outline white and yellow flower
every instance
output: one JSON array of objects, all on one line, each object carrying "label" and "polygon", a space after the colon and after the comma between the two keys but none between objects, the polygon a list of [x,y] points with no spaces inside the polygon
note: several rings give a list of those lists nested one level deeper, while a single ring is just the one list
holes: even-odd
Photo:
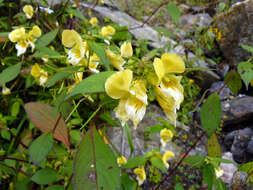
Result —
[{"label": "white and yellow flower", "polygon": [[99,70],[97,70],[97,67],[99,64],[100,59],[99,58],[94,52],[93,54],[90,58],[88,67],[91,72],[95,73],[99,73]]},{"label": "white and yellow flower", "polygon": [[106,38],[111,39],[111,38],[115,33],[116,32],[114,28],[113,27],[109,25],[110,26],[106,26],[102,27],[101,32],[100,30],[100,35],[101,35]]},{"label": "white and yellow flower", "polygon": [[8,36],[11,42],[16,43],[15,47],[17,50],[17,56],[24,54],[29,46],[32,48],[32,52],[34,50],[36,38],[40,37],[41,35],[41,31],[39,27],[37,26],[33,26],[32,30],[30,30],[27,34],[23,27],[13,30]]},{"label": "white and yellow flower", "polygon": [[30,19],[32,18],[34,11],[32,6],[30,5],[25,5],[23,8],[23,10],[27,18]]},{"label": "white and yellow flower", "polygon": [[71,48],[68,52],[68,58],[69,62],[73,65],[78,65],[79,63],[84,57],[88,52],[88,49],[87,42],[83,42],[81,36],[74,30],[64,30],[62,34],[62,43],[65,47],[70,48]]},{"label": "white and yellow flower", "polygon": [[119,167],[120,167],[125,164],[127,163],[127,159],[123,156],[121,156],[117,158],[117,163]]},{"label": "white and yellow flower", "polygon": [[4,95],[8,95],[12,92],[11,91],[9,88],[8,89],[4,83],[2,86],[2,94]]},{"label": "white and yellow flower", "polygon": [[109,59],[113,66],[115,68],[121,71],[124,70],[123,66],[125,63],[124,59],[120,56],[122,55],[116,54],[110,50],[106,50],[106,55],[108,59]]},{"label": "white and yellow flower", "polygon": [[167,151],[163,154],[162,159],[162,160],[164,164],[167,169],[169,168],[168,160],[176,155],[171,151]]},{"label": "white and yellow flower", "polygon": [[138,185],[141,186],[146,179],[146,175],[144,167],[140,167],[142,168],[136,168],[135,167],[134,172],[137,176],[136,178],[138,182]]},{"label": "white and yellow flower", "polygon": [[39,84],[39,85],[44,86],[48,80],[48,74],[44,69],[40,68],[40,67],[36,62],[36,64],[32,66],[31,73],[31,74]]},{"label": "white and yellow flower", "polygon": [[124,42],[121,46],[120,48],[121,54],[122,57],[127,58],[131,57],[133,55],[133,51],[132,47],[131,42]]},{"label": "white and yellow flower", "polygon": [[98,22],[98,19],[96,17],[92,17],[89,21],[89,23],[93,26],[97,26]]},{"label": "white and yellow flower", "polygon": [[175,73],[180,73],[184,72],[185,68],[184,62],[183,61],[180,57],[175,54],[171,53],[164,53],[161,58],[155,58],[154,61],[153,65],[155,70],[155,72],[158,78],[158,84],[155,89],[156,90],[157,100],[169,119],[171,120],[174,125],[176,125],[176,118],[177,116],[176,111],[180,108],[180,104],[181,104],[184,98],[183,93],[183,88],[181,84],[180,83],[182,77],[173,75]]},{"label": "white and yellow flower", "polygon": [[161,137],[160,141],[162,145],[162,147],[165,147],[167,143],[168,142],[172,140],[173,136],[173,132],[170,130],[165,128],[161,130],[160,133],[160,139]]},{"label": "white and yellow flower", "polygon": [[105,88],[106,92],[111,98],[116,99],[120,99],[118,106],[115,109],[116,117],[120,120],[122,125],[124,125],[129,119],[133,122],[135,129],[139,123],[143,118],[145,114],[147,103],[147,99],[145,83],[143,81],[137,80],[132,82],[133,74],[131,70],[123,70],[125,71],[120,71],[114,74],[108,78],[105,84]]},{"label": "white and yellow flower", "polygon": [[217,178],[220,178],[224,173],[224,172],[219,166],[216,168],[214,168],[215,174]]}]

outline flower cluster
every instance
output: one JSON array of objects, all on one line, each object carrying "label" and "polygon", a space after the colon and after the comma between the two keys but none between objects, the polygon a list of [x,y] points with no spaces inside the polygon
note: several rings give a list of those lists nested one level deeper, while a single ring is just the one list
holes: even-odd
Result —
[{"label": "flower cluster", "polygon": [[36,24],[28,33],[26,32],[24,27],[19,28],[14,30],[10,33],[8,37],[11,42],[16,43],[15,47],[17,50],[17,56],[24,54],[29,46],[32,48],[32,52],[33,51],[35,47],[35,43],[36,39],[40,37],[41,35],[41,31],[40,29]]},{"label": "flower cluster", "polygon": [[43,69],[36,63],[36,64],[32,66],[31,73],[31,74],[35,79],[38,83],[39,85],[44,86],[48,80],[48,73]]}]

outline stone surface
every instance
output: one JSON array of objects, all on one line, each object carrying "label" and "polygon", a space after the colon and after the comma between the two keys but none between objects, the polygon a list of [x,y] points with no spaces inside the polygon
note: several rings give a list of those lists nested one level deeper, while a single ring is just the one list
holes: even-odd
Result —
[{"label": "stone surface", "polygon": [[[222,180],[227,184],[228,184],[228,186],[232,183],[232,179],[235,172],[236,172],[237,168],[234,164],[222,163],[220,165],[221,168],[224,172],[222,176],[221,177]],[[233,161],[234,161],[232,155],[232,153],[230,152],[225,152],[224,154],[223,152],[222,158],[227,159]]]},{"label": "stone surface", "polygon": [[[228,99],[233,95],[229,88],[226,86],[220,91],[219,96],[221,100],[226,100]],[[221,88],[222,88],[225,83],[223,81],[219,81],[214,83],[211,85],[210,91],[210,94],[216,92]]]},{"label": "stone surface", "polygon": [[222,38],[218,41],[220,48],[224,55],[228,60],[230,65],[237,65],[239,62],[247,60],[251,54],[240,47],[242,43],[248,45],[253,46],[253,21],[252,23],[253,17],[253,0],[247,0],[241,3],[236,3],[230,10],[230,11],[218,16],[214,20],[214,26],[219,28],[222,34]]},{"label": "stone surface", "polygon": [[222,106],[223,114],[222,118],[224,122],[224,127],[225,129],[227,125],[228,126],[230,127],[229,131],[232,131],[237,129],[237,124],[242,122],[247,121],[247,123],[250,123],[253,119],[253,97],[251,96],[240,96],[240,95],[231,100],[227,100],[222,102]]},{"label": "stone surface", "polygon": [[201,14],[186,14],[181,16],[179,21],[179,25],[182,29],[187,30],[192,30],[194,29],[194,25],[201,26],[209,26],[211,24],[212,20],[212,19],[209,14],[203,13],[199,13]]}]

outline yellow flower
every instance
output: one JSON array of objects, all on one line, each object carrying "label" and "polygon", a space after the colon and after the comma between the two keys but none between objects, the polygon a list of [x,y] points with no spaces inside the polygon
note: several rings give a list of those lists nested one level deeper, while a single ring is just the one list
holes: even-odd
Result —
[{"label": "yellow flower", "polygon": [[162,160],[164,164],[167,169],[169,168],[169,165],[167,161],[171,158],[175,156],[173,152],[171,151],[166,151],[163,156],[162,159]]},{"label": "yellow flower", "polygon": [[39,37],[41,36],[41,29],[36,25],[34,26],[33,26],[32,30],[28,33],[33,36],[38,38]]},{"label": "yellow flower", "polygon": [[8,36],[11,42],[15,43],[19,41],[24,40],[26,37],[25,29],[22,27],[21,28],[13,30]]},{"label": "yellow flower", "polygon": [[127,163],[127,159],[123,156],[117,158],[117,163],[119,167],[120,167],[125,164]]},{"label": "yellow flower", "polygon": [[36,64],[32,66],[31,73],[31,74],[36,80],[39,84],[39,85],[44,86],[46,83],[48,79],[48,73],[44,70],[36,63]]},{"label": "yellow flower", "polygon": [[120,71],[114,74],[110,77],[107,80],[105,84],[105,89],[107,94],[114,99],[120,99],[118,106],[115,109],[116,117],[120,120],[122,125],[124,125],[130,118],[133,122],[135,129],[139,123],[143,118],[145,114],[147,102],[146,88],[144,82],[142,81],[137,80],[133,82],[132,83],[133,74],[131,70],[123,70],[125,71]]},{"label": "yellow flower", "polygon": [[157,58],[154,59],[154,63],[153,63],[155,71],[159,79],[159,81],[163,78],[165,74],[180,73],[184,72],[185,70],[185,65],[181,57],[177,56],[176,54],[170,53],[166,52],[168,53],[164,53],[161,57],[161,59]]},{"label": "yellow flower", "polygon": [[106,50],[106,55],[114,67],[119,70],[124,70],[123,66],[125,63],[124,59],[118,54],[116,54],[113,52],[109,50]]},{"label": "yellow flower", "polygon": [[82,43],[82,39],[80,35],[74,30],[64,30],[62,34],[62,44],[66,47],[71,48],[75,45],[77,44],[81,44]]},{"label": "yellow flower", "polygon": [[83,76],[83,72],[78,72],[74,74],[75,82],[76,84],[82,81]]},{"label": "yellow flower", "polygon": [[138,182],[138,185],[141,186],[146,179],[146,175],[144,167],[140,167],[142,168],[136,168],[135,167],[134,172],[137,176],[136,178]]},{"label": "yellow flower", "polygon": [[112,26],[104,26],[106,27],[102,27],[100,34],[101,35],[106,38],[111,39],[112,35],[114,35],[116,31],[115,30]]},{"label": "yellow flower", "polygon": [[224,171],[219,167],[218,168],[214,168],[216,177],[219,178],[223,175]]},{"label": "yellow flower", "polygon": [[132,47],[131,42],[125,42],[121,45],[120,49],[121,51],[121,56],[127,58],[131,57],[133,55],[133,51]]},{"label": "yellow flower", "polygon": [[165,128],[161,130],[160,133],[161,140],[160,140],[163,147],[165,147],[167,142],[172,140],[173,136],[173,134],[171,130]]},{"label": "yellow flower", "polygon": [[23,7],[23,11],[24,11],[27,18],[30,19],[32,18],[33,14],[34,11],[32,6],[30,5],[26,5]]},{"label": "yellow flower", "polygon": [[3,84],[2,89],[2,94],[5,95],[9,95],[11,92],[9,88],[7,88],[5,84]]},{"label": "yellow flower", "polygon": [[89,65],[90,66],[88,66],[90,71],[92,71],[93,73],[97,73],[100,71],[96,69],[98,68],[97,67],[99,63],[99,59],[100,60],[98,56],[94,53],[93,54],[90,58]]},{"label": "yellow flower", "polygon": [[89,21],[89,22],[92,26],[96,26],[98,22],[98,19],[96,17],[92,17]]}]

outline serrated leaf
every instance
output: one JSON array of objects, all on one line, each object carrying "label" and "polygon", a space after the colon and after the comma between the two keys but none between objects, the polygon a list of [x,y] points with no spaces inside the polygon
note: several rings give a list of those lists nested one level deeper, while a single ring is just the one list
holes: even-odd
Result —
[{"label": "serrated leaf", "polygon": [[175,3],[171,3],[169,2],[167,6],[168,12],[174,22],[177,23],[181,15],[181,13],[178,7]]},{"label": "serrated leaf", "polygon": [[126,164],[122,165],[121,168],[124,168],[129,169],[141,166],[145,164],[146,160],[143,156],[136,156],[136,157],[129,159]]},{"label": "serrated leaf", "polygon": [[88,41],[88,45],[96,54],[100,59],[100,60],[104,66],[105,66],[107,70],[110,70],[111,65],[112,65],[110,61],[107,57],[105,53],[105,46],[103,44],[97,43],[93,41]]},{"label": "serrated leaf", "polygon": [[130,153],[132,154],[134,150],[133,140],[132,139],[132,135],[129,127],[127,123],[123,126],[123,128],[124,132],[128,141],[128,144],[130,148]]},{"label": "serrated leaf", "polygon": [[253,47],[245,44],[242,44],[241,47],[245,50],[253,54]]},{"label": "serrated leaf", "polygon": [[221,151],[220,145],[218,141],[217,137],[215,133],[213,133],[209,138],[206,145],[207,150],[208,154],[208,156],[215,157],[221,157],[222,152]]},{"label": "serrated leaf", "polygon": [[253,63],[249,62],[240,62],[238,66],[238,71],[246,86],[246,89],[248,89],[248,86],[251,80],[253,80]]},{"label": "serrated leaf", "polygon": [[0,86],[1,86],[6,83],[16,78],[18,75],[21,69],[21,63],[18,63],[18,64],[11,66],[3,70],[0,74]]},{"label": "serrated leaf", "polygon": [[76,190],[86,190],[115,189],[115,190],[120,188],[120,171],[116,163],[116,159],[110,148],[104,142],[101,138],[96,129],[94,125],[89,131],[87,131],[83,138],[78,151],[75,158],[74,165],[74,172],[73,183]]},{"label": "serrated leaf", "polygon": [[46,168],[39,170],[36,174],[31,177],[31,180],[38,184],[44,185],[46,184],[50,184],[59,180],[60,178],[60,177],[56,171],[49,168]]},{"label": "serrated leaf", "polygon": [[235,96],[236,96],[238,92],[241,88],[242,86],[242,82],[240,77],[238,73],[235,73],[235,71],[231,71],[225,75],[224,80],[224,81],[228,81],[226,85],[227,85],[227,86],[231,91],[234,95]]},{"label": "serrated leaf", "polygon": [[219,97],[217,93],[214,93],[210,95],[206,101],[202,106],[200,112],[200,118],[203,129],[205,130],[209,137],[214,132],[219,125],[221,118],[221,112],[222,114],[221,107],[221,103]]},{"label": "serrated leaf", "polygon": [[49,45],[54,39],[56,36],[58,32],[58,29],[56,29],[46,34],[41,36],[36,42],[36,43],[35,47],[37,48],[41,48],[41,47]]},{"label": "serrated leaf", "polygon": [[161,170],[165,172],[167,171],[167,170],[163,162],[160,158],[156,157],[152,157],[150,160],[152,164],[152,165]]},{"label": "serrated leaf", "polygon": [[205,159],[205,157],[203,156],[187,156],[189,157],[185,158],[183,162],[192,166],[193,167],[198,167],[202,165]]},{"label": "serrated leaf", "polygon": [[[37,102],[28,102],[30,103],[26,103],[24,107],[29,119],[30,119],[35,126],[43,132],[47,133],[53,131],[54,128],[58,119],[59,115],[54,115],[54,108],[49,105],[43,103]],[[63,119],[61,117],[55,129],[54,134],[54,138],[62,142],[68,147],[70,147],[69,139],[66,125]]]},{"label": "serrated leaf", "polygon": [[114,73],[116,73],[113,71],[108,71],[104,72],[101,72],[97,74],[94,74],[86,78],[76,85],[76,86],[70,93],[66,98],[67,99],[78,94],[88,94],[101,92],[105,92],[105,83],[108,77],[109,77]]},{"label": "serrated leaf", "polygon": [[37,165],[43,160],[44,160],[51,149],[53,145],[53,136],[52,132],[48,132],[50,133],[45,133],[43,134],[33,141],[29,148],[29,156],[32,162],[36,164]]}]

